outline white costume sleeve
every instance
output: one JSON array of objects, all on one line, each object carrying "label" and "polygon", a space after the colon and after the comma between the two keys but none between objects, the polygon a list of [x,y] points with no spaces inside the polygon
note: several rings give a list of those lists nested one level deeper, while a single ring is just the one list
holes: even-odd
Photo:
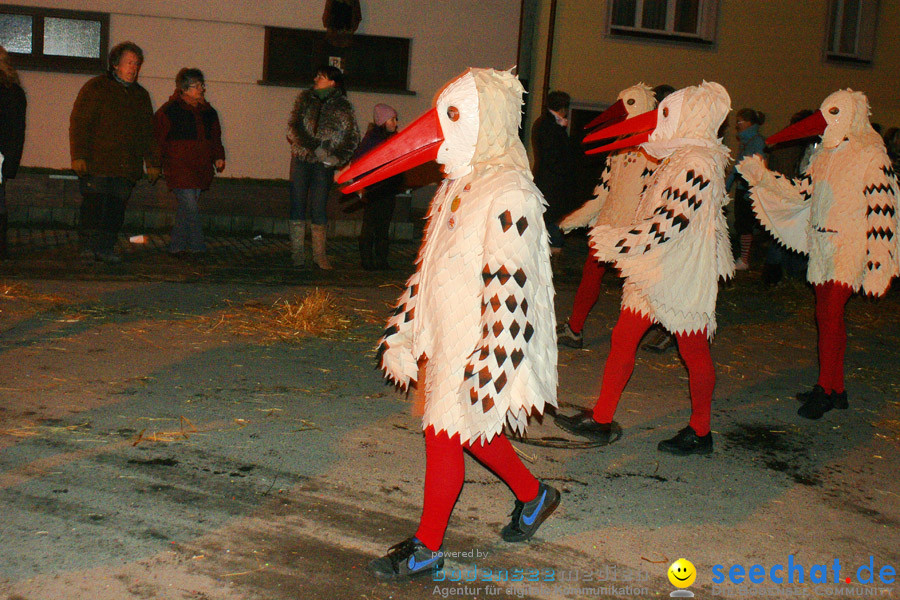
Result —
[{"label": "white costume sleeve", "polygon": [[[556,344],[549,342],[548,325],[553,326],[552,286],[546,233],[542,219],[542,204],[539,197],[528,191],[517,190],[503,194],[494,200],[485,233],[482,276],[483,286],[481,309],[482,330],[479,346],[473,349],[466,363],[461,398],[470,405],[466,418],[470,420],[469,430],[482,432],[488,440],[502,430],[505,420],[515,430],[523,430],[528,416],[535,408],[542,412],[545,403],[555,404]],[[545,376],[548,371],[554,372],[552,377]]]},{"label": "white costume sleeve", "polygon": [[590,245],[594,248],[598,260],[612,262],[626,260],[655,254],[662,245],[680,237],[690,224],[693,216],[703,203],[713,201],[709,175],[702,173],[699,164],[694,168],[684,171],[684,177],[677,180],[663,189],[660,194],[661,201],[648,217],[632,226],[614,228],[607,226],[597,226],[591,233]]},{"label": "white costume sleeve", "polygon": [[388,320],[386,329],[378,345],[378,362],[386,377],[394,383],[404,389],[408,387],[409,383],[417,378],[418,374],[417,357],[413,356],[412,339],[418,292],[420,273],[418,269],[407,281],[406,288],[399,300],[391,316]]},{"label": "white costume sleeve", "polygon": [[765,168],[762,158],[757,155],[753,155],[744,159],[735,167],[749,184],[749,191],[753,204],[754,212],[767,230],[772,233],[776,240],[792,250],[806,254],[809,254],[809,244],[810,198],[812,194],[812,181],[807,173],[796,180],[784,177]]},{"label": "white costume sleeve", "polygon": [[896,174],[883,152],[878,159],[872,161],[866,171],[863,181],[863,195],[866,201],[867,245],[866,269],[863,281],[863,289],[868,293],[878,297],[886,292],[892,278],[897,276],[900,269],[900,243],[898,243],[898,183]]},{"label": "white costume sleeve", "polygon": [[593,193],[593,197],[582,206],[571,213],[561,220],[559,225],[564,233],[568,233],[574,229],[593,226],[600,211],[609,196],[610,188],[611,162],[613,157],[609,157],[600,176],[600,180]]}]

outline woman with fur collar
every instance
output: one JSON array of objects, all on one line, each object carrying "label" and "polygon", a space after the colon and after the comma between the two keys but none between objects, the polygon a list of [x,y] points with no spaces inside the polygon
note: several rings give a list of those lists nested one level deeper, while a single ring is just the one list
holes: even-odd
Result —
[{"label": "woman with fur collar", "polygon": [[297,98],[288,123],[287,136],[292,152],[290,183],[290,232],[292,261],[296,267],[304,264],[303,246],[306,229],[306,212],[310,212],[314,263],[321,269],[331,269],[325,250],[325,229],[327,222],[326,206],[335,171],[349,163],[360,137],[353,107],[347,98],[342,72],[334,66],[322,66],[317,71],[311,88],[304,91]]}]

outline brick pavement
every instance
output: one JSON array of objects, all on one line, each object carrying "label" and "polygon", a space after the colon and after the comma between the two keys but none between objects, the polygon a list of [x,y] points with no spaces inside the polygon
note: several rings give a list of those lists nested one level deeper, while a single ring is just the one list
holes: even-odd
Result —
[{"label": "brick pavement", "polygon": [[[181,258],[170,255],[167,250],[169,233],[144,233],[144,243],[129,243],[130,232],[121,235],[116,249],[124,259],[121,264],[108,264],[80,257],[77,235],[75,229],[57,228],[23,227],[9,229],[9,259],[0,262],[0,278],[59,279],[149,280],[225,282],[230,281],[255,282],[266,284],[300,284],[364,286],[383,281],[402,282],[411,273],[420,242],[420,230],[412,240],[393,241],[390,248],[390,263],[393,268],[389,271],[367,272],[360,268],[356,239],[351,237],[337,237],[328,240],[328,252],[335,270],[323,271],[313,265],[307,243],[307,265],[303,268],[294,268],[290,262],[288,237],[276,235],[207,234],[206,239],[208,250],[204,255]],[[577,284],[586,252],[585,239],[571,235],[562,261],[555,270],[556,285]]]}]

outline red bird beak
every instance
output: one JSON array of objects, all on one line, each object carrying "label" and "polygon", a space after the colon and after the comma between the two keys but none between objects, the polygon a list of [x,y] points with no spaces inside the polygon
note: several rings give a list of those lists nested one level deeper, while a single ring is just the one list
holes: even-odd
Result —
[{"label": "red bird beak", "polygon": [[766,145],[773,145],[793,140],[822,135],[827,127],[827,123],[821,112],[818,110],[808,117],[790,125],[766,139]]},{"label": "red bird beak", "polygon": [[602,125],[609,126],[624,121],[628,115],[624,102],[620,99],[613,104],[583,127],[586,130],[591,130]]},{"label": "red bird beak", "polygon": [[355,161],[338,178],[339,185],[357,177],[360,177],[340,190],[344,193],[348,194],[402,172],[435,159],[440,145],[444,140],[436,110],[431,109],[390,139],[378,146]]},{"label": "red bird beak", "polygon": [[613,124],[590,134],[584,138],[583,143],[585,144],[615,137],[628,136],[605,145],[587,150],[584,154],[595,154],[639,145],[647,141],[650,135],[657,125],[657,110],[652,110],[618,123]]}]

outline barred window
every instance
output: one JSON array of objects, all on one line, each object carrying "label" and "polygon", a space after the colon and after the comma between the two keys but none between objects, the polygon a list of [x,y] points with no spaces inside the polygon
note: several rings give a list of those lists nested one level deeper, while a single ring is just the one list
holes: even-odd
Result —
[{"label": "barred window", "polygon": [[877,27],[878,0],[831,0],[829,6],[829,14],[826,45],[826,57],[829,61],[866,64],[871,62],[874,56]]},{"label": "barred window", "polygon": [[613,0],[608,4],[609,12],[607,22],[608,31],[611,35],[655,39],[661,39],[706,44],[714,43],[715,39],[718,0]]},{"label": "barred window", "polygon": [[0,10],[0,42],[12,56],[14,64],[18,69],[86,73],[98,73],[105,70],[108,49],[109,27],[109,14],[103,13],[1,5]]}]

